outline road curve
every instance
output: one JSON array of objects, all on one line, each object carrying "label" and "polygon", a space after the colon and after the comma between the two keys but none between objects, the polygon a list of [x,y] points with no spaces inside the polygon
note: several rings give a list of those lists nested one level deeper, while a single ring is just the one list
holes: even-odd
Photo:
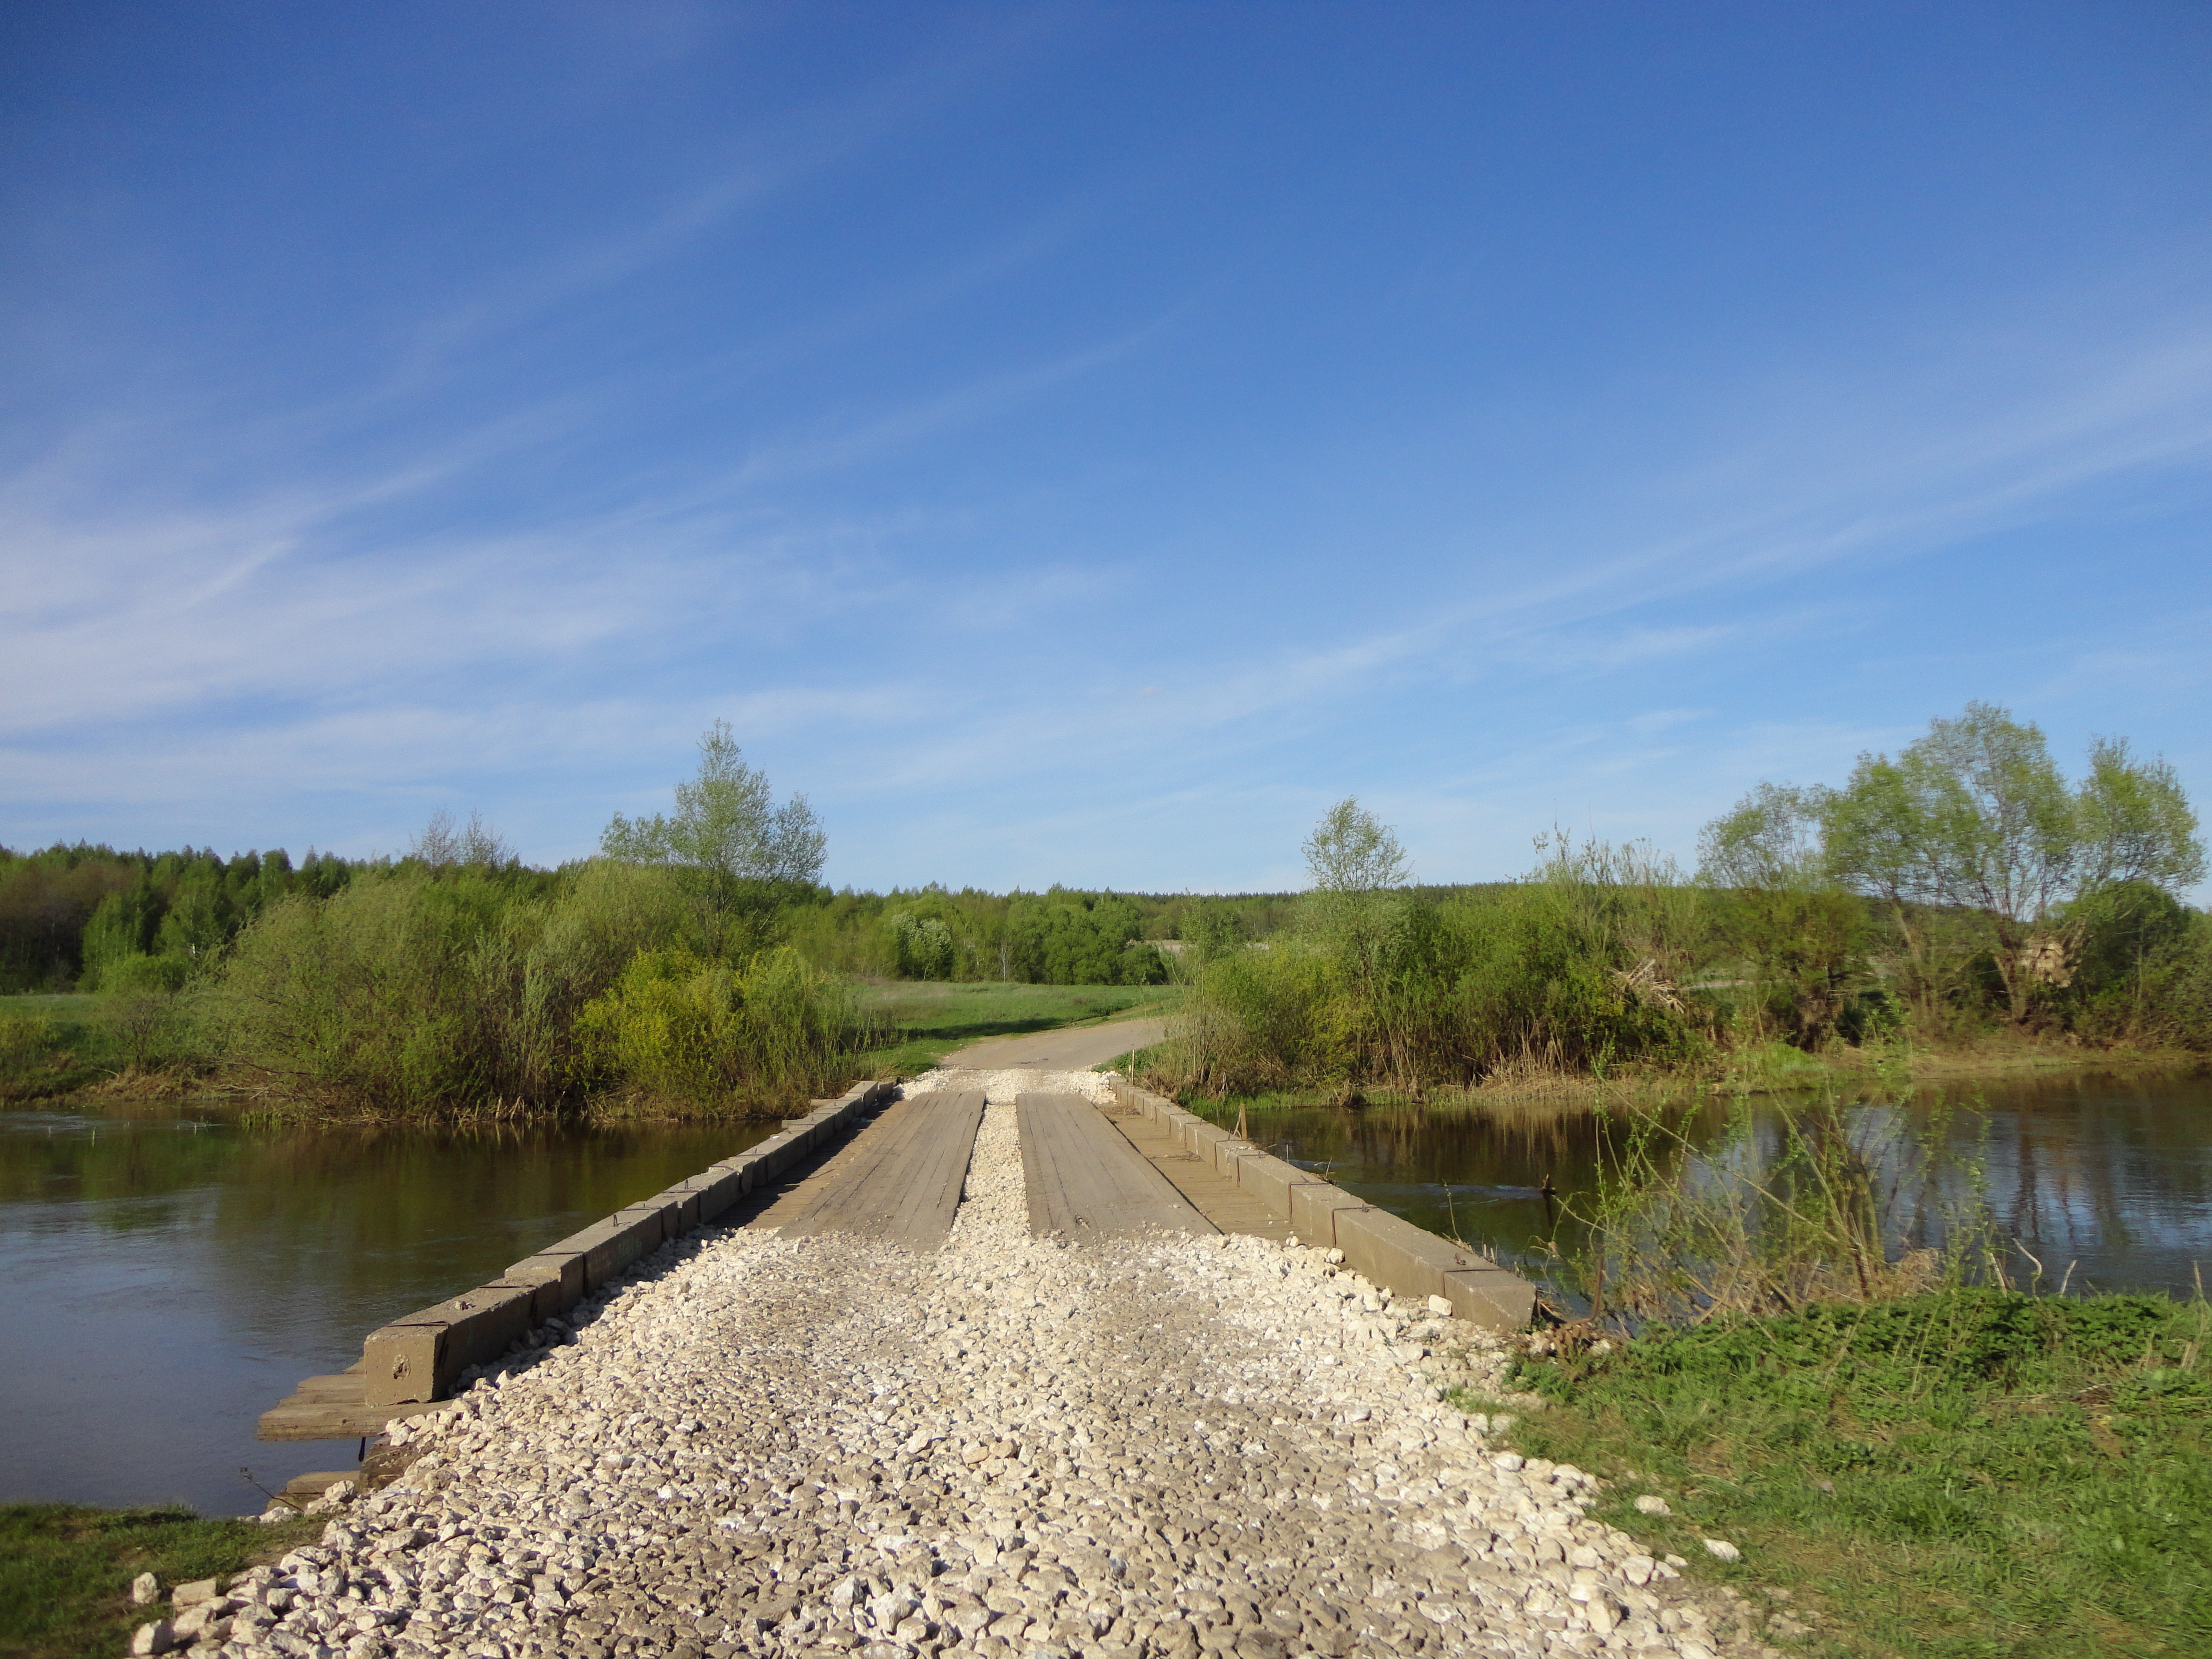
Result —
[{"label": "road curve", "polygon": [[944,1058],[938,1064],[944,1068],[971,1068],[988,1071],[1032,1067],[1058,1071],[1086,1071],[1137,1049],[1157,1044],[1164,1038],[1166,1022],[1164,1018],[1140,1018],[979,1042]]}]

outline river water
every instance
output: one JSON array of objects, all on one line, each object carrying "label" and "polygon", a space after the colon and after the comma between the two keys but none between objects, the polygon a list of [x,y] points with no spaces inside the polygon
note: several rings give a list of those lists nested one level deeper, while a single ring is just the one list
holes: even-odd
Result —
[{"label": "river water", "polygon": [[[1959,1199],[1977,1167],[1999,1234],[2023,1247],[2008,1258],[2017,1283],[2031,1280],[2039,1261],[2049,1288],[2193,1291],[2199,1268],[2212,1280],[2212,1076],[2075,1074],[1942,1091],[1923,1089],[1910,1103],[1859,1107],[1877,1119],[1870,1141],[1891,1145],[1932,1133],[1949,1153],[1937,1178]],[[1377,1107],[1351,1110],[1322,1106],[1250,1111],[1246,1131],[1257,1144],[1434,1231],[1466,1239],[1540,1280],[1550,1267],[1545,1241],[1571,1244],[1571,1231],[1542,1188],[1573,1194],[1593,1186],[1603,1127],[1589,1111],[1534,1104],[1482,1113]],[[1691,1144],[1711,1147],[1726,1131],[1739,1103],[1711,1098],[1671,1119]],[[1773,1143],[1779,1103],[1752,1103],[1752,1133]],[[1227,1126],[1234,1110],[1208,1113]]]},{"label": "river water", "polygon": [[272,1490],[307,1470],[351,1468],[357,1443],[265,1443],[255,1439],[256,1419],[307,1376],[337,1371],[357,1360],[368,1329],[494,1277],[520,1257],[765,1138],[774,1125],[455,1133],[242,1127],[216,1115],[85,1108],[0,1112],[0,1501],[40,1499],[120,1505],[181,1500],[210,1513],[258,1513],[264,1502],[240,1469]]},{"label": "river water", "polygon": [[[257,1512],[264,1502],[239,1471],[274,1489],[299,1472],[351,1467],[356,1443],[258,1443],[254,1419],[307,1376],[343,1369],[375,1325],[486,1280],[520,1256],[763,1139],[769,1126],[532,1130],[465,1134],[239,1126],[219,1116],[84,1103],[0,1113],[0,1498],[131,1504],[180,1499],[210,1513]],[[1983,1158],[1998,1223],[2075,1287],[2191,1289],[2197,1262],[2212,1268],[2212,1079],[2079,1077],[1980,1090],[1978,1101],[1953,1101],[1943,1133]],[[1553,1220],[1541,1188],[1572,1193],[1590,1181],[1598,1131],[1588,1113],[1533,1109],[1502,1114],[1318,1107],[1254,1114],[1253,1137],[1376,1203],[1440,1232],[1455,1232],[1540,1275]],[[1681,1125],[1693,1139],[1721,1133],[1731,1109],[1717,1103],[1691,1112]],[[1902,1109],[1924,1122],[1934,1102]]]}]

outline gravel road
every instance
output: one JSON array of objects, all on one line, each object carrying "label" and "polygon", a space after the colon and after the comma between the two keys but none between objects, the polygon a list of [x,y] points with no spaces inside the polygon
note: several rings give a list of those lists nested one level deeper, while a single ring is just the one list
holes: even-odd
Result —
[{"label": "gravel road", "polygon": [[1103,1092],[1099,1078],[1024,1069],[986,1078],[990,1099],[951,1237],[934,1254],[828,1236],[787,1241],[760,1230],[708,1231],[673,1244],[470,1394],[463,1411],[399,1427],[409,1467],[382,1492],[335,1495],[324,1541],[228,1587],[185,1631],[148,1626],[140,1649],[196,1638],[204,1656],[712,1655],[1247,1656],[1639,1652],[1698,1659],[1757,1646],[1729,1638],[1729,1604],[1701,1604],[1629,1537],[1583,1517],[1592,1483],[1577,1472],[1492,1452],[1468,1419],[1437,1401],[1437,1381],[1496,1378],[1503,1351],[1465,1326],[1384,1298],[1316,1251],[1249,1238],[1139,1238],[1085,1247],[1030,1236],[1012,1101],[1017,1088]]}]

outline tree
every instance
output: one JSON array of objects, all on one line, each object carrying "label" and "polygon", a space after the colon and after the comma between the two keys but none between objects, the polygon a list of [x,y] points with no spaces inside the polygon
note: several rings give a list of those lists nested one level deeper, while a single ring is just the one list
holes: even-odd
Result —
[{"label": "tree", "polygon": [[484,822],[480,811],[472,811],[465,826],[458,826],[452,813],[442,807],[433,813],[423,832],[410,840],[410,856],[434,869],[463,865],[498,870],[517,861],[514,849],[497,830]]},{"label": "tree", "polygon": [[1358,805],[1356,798],[1347,798],[1334,806],[1301,846],[1308,866],[1312,891],[1334,897],[1366,896],[1401,887],[1409,880],[1407,858],[1393,831]]},{"label": "tree", "polygon": [[2172,768],[2163,761],[2136,762],[2123,741],[2100,740],[2092,746],[2089,775],[2078,791],[2069,789],[2038,726],[2017,722],[2002,707],[1972,702],[1960,719],[1934,720],[1928,734],[1898,756],[1862,755],[1846,787],[1823,798],[1820,815],[1828,872],[1848,886],[1887,903],[1917,965],[1925,967],[1925,936],[1910,915],[1911,905],[1953,908],[1983,928],[2014,1019],[2027,1018],[2033,992],[2079,942],[2052,925],[2055,911],[2084,896],[2132,881],[2162,888],[2186,886],[2203,877],[2205,858],[2195,817]]},{"label": "tree", "polygon": [[1302,901],[1306,933],[1328,957],[1358,1007],[1370,1012],[1382,1006],[1393,951],[1405,928],[1406,905],[1394,896],[1410,880],[1407,859],[1393,830],[1358,805],[1356,798],[1347,798],[1334,805],[1302,845],[1311,884]]},{"label": "tree", "polygon": [[1821,816],[1830,792],[1762,783],[1729,813],[1708,823],[1699,836],[1699,880],[1719,894],[1721,930],[1766,981],[1769,1005],[1796,1041],[1810,1047],[1826,1034],[1844,1010],[1845,983],[1857,960],[1864,925],[1862,902],[1830,876],[1821,841]]},{"label": "tree", "polygon": [[796,795],[776,807],[765,775],[745,765],[728,722],[718,720],[700,739],[701,762],[696,778],[675,786],[676,813],[630,820],[617,811],[601,837],[602,854],[629,863],[665,865],[685,874],[703,909],[718,927],[735,912],[755,910],[763,890],[818,882],[826,851],[826,835],[804,796]]}]

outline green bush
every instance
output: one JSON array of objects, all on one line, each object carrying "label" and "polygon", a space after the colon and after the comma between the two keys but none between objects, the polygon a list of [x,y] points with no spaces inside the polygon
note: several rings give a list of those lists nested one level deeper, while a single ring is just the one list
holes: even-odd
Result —
[{"label": "green bush", "polygon": [[46,1061],[53,1041],[53,1022],[43,1016],[0,1015],[0,1090],[13,1091],[29,1081]]},{"label": "green bush", "polygon": [[803,1098],[808,1090],[842,1081],[841,1065],[862,1046],[867,1032],[848,988],[810,967],[788,947],[760,953],[740,969],[679,949],[641,951],[610,990],[584,1006],[577,1019],[579,1067],[594,1082],[626,1084],[698,1106],[726,1109]]},{"label": "green bush", "polygon": [[598,860],[569,874],[565,890],[544,899],[514,872],[464,866],[429,872],[417,866],[364,874],[327,899],[299,895],[281,902],[238,938],[217,974],[196,999],[202,1024],[228,1060],[294,1094],[359,1108],[405,1113],[518,1100],[552,1107],[577,1097],[575,1016],[643,949],[695,936],[695,910],[667,872]]},{"label": "green bush", "polygon": [[108,958],[100,967],[97,989],[108,994],[175,993],[182,989],[190,976],[190,962],[181,956],[134,953]]},{"label": "green bush", "polygon": [[1677,986],[1695,942],[1698,893],[1640,851],[1558,843],[1541,866],[1522,884],[1438,898],[1402,890],[1331,896],[1309,925],[1258,947],[1211,935],[1198,958],[1175,1043],[1158,1067],[1174,1085],[1211,1094],[1378,1085],[1416,1091],[1435,1085],[1464,1085],[1515,1066],[1596,1072],[1626,1060],[1680,1060],[1701,1054],[1715,1025],[1712,1006]]}]

